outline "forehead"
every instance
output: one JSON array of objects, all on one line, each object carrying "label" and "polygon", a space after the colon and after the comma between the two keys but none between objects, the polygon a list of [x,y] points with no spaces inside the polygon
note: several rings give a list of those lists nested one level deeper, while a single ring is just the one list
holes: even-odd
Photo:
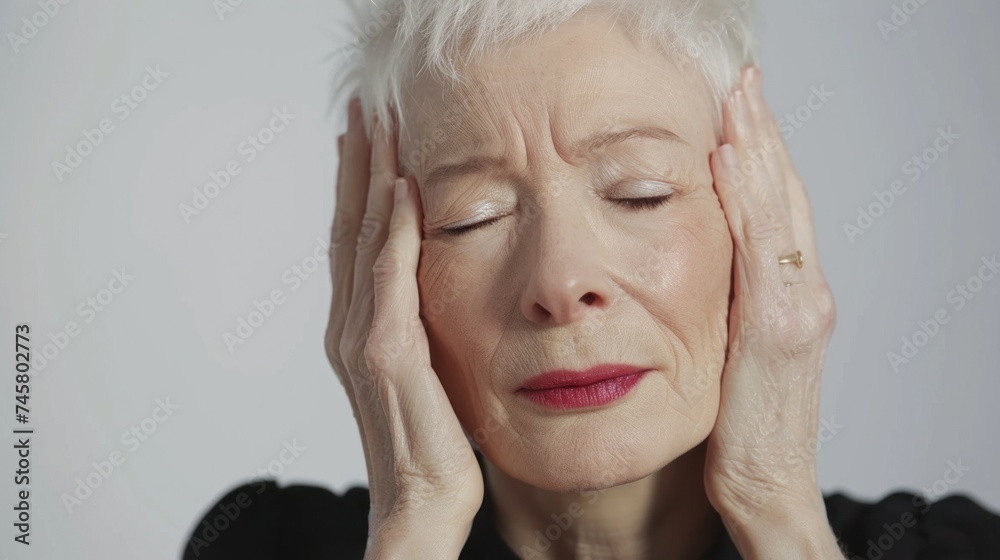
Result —
[{"label": "forehead", "polygon": [[428,166],[487,152],[497,152],[513,140],[529,144],[543,137],[559,145],[569,145],[596,132],[632,126],[657,126],[670,130],[695,149],[709,151],[716,147],[713,120],[714,102],[708,87],[692,60],[669,54],[635,39],[619,21],[590,14],[582,14],[539,37],[479,56],[459,66],[464,79],[457,85],[428,77],[414,83],[402,105],[408,126],[401,143],[400,160],[404,167],[419,177]]}]

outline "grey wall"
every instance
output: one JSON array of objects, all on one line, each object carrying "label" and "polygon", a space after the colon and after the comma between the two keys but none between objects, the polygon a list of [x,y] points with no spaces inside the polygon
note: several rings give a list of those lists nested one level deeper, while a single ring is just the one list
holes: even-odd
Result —
[{"label": "grey wall", "polygon": [[[220,17],[211,2],[136,3],[103,1],[67,3],[26,41],[10,40],[41,7],[31,2],[5,2],[0,10],[0,129],[0,286],[0,363],[11,372],[14,325],[29,322],[36,356],[51,342],[30,383],[32,547],[0,539],[0,552],[22,558],[176,558],[196,516],[225,489],[270,467],[281,481],[325,485],[339,491],[364,481],[363,457],[349,406],[321,350],[330,290],[325,263],[308,273],[311,256],[329,231],[336,166],[335,138],[344,126],[339,107],[329,112],[331,77],[355,34],[343,24],[339,2],[242,3]],[[828,353],[821,417],[828,423],[819,457],[822,486],[872,500],[899,486],[936,496],[939,491],[970,493],[995,510],[1000,509],[996,432],[1000,373],[996,360],[1000,279],[974,280],[982,259],[1000,253],[997,112],[1000,3],[894,0],[919,9],[885,38],[877,25],[893,13],[892,0],[762,1],[760,24],[766,93],[778,114],[799,112],[802,123],[786,121],[794,160],[811,191],[823,261],[839,303],[839,323]],[[275,289],[283,301],[232,353],[224,338]],[[178,205],[195,203],[193,191],[229,165],[239,171],[199,214],[184,216]],[[52,169],[103,120],[108,133],[69,173]],[[853,237],[844,231],[897,180],[895,201]],[[933,147],[941,127],[959,136],[923,170],[908,162]],[[280,128],[256,156],[241,143],[273,122]],[[88,476],[99,488],[70,509],[63,502]],[[907,362],[894,369],[887,353],[900,353],[904,337],[921,345]],[[14,429],[10,382],[4,384],[3,431]],[[14,468],[13,436],[7,436],[0,458],[5,473]],[[936,315],[948,322],[924,338],[919,324]],[[6,475],[0,493],[5,509],[18,489]],[[969,302],[952,290],[966,283],[977,291]],[[134,91],[143,100],[130,107],[116,98]],[[811,97],[813,88],[833,93],[823,101]],[[952,463],[963,466],[961,477],[947,473]],[[285,109],[287,125],[270,118]],[[125,435],[134,426],[145,439]],[[307,267],[294,283],[295,266]]]}]

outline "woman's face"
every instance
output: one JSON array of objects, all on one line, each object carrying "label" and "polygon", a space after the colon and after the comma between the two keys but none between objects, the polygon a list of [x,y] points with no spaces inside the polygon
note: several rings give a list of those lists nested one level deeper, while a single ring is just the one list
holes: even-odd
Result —
[{"label": "woman's face", "polygon": [[[719,404],[719,383],[726,341],[732,243],[709,168],[709,155],[716,147],[711,94],[695,68],[639,44],[609,19],[579,16],[542,37],[501,54],[482,57],[464,68],[468,82],[452,89],[430,82],[416,84],[403,107],[410,127],[401,145],[400,163],[419,183],[424,213],[424,237],[417,283],[434,366],[462,423],[484,454],[507,474],[538,487],[566,491],[609,487],[647,476],[703,441],[714,426]],[[530,379],[554,369],[582,370],[608,362],[653,369],[623,397],[601,406],[567,409],[545,407],[518,390]],[[666,202],[625,202],[621,199],[667,197]]]}]

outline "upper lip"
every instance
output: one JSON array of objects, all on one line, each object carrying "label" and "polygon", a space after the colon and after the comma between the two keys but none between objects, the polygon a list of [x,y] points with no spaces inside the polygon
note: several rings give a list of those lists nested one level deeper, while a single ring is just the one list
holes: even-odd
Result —
[{"label": "upper lip", "polygon": [[648,370],[648,368],[625,364],[600,364],[585,370],[554,370],[545,372],[529,380],[519,389],[526,390],[541,390],[565,387],[575,387],[584,386],[611,379],[635,374]]}]

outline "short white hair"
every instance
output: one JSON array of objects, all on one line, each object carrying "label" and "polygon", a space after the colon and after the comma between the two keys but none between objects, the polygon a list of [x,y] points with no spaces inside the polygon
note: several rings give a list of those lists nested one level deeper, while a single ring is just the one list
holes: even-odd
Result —
[{"label": "short white hair", "polygon": [[401,133],[405,131],[406,117],[401,110],[404,90],[427,71],[436,77],[454,81],[462,80],[459,65],[454,63],[497,47],[533,38],[567,21],[586,8],[605,8],[626,24],[628,31],[637,37],[696,64],[715,98],[716,136],[721,130],[721,102],[736,80],[742,67],[757,63],[752,0],[350,0],[355,20],[349,32],[354,36],[339,49],[348,60],[337,93],[341,99],[345,88],[360,97],[367,125],[373,109],[385,123],[389,118],[387,104],[395,108]]}]

